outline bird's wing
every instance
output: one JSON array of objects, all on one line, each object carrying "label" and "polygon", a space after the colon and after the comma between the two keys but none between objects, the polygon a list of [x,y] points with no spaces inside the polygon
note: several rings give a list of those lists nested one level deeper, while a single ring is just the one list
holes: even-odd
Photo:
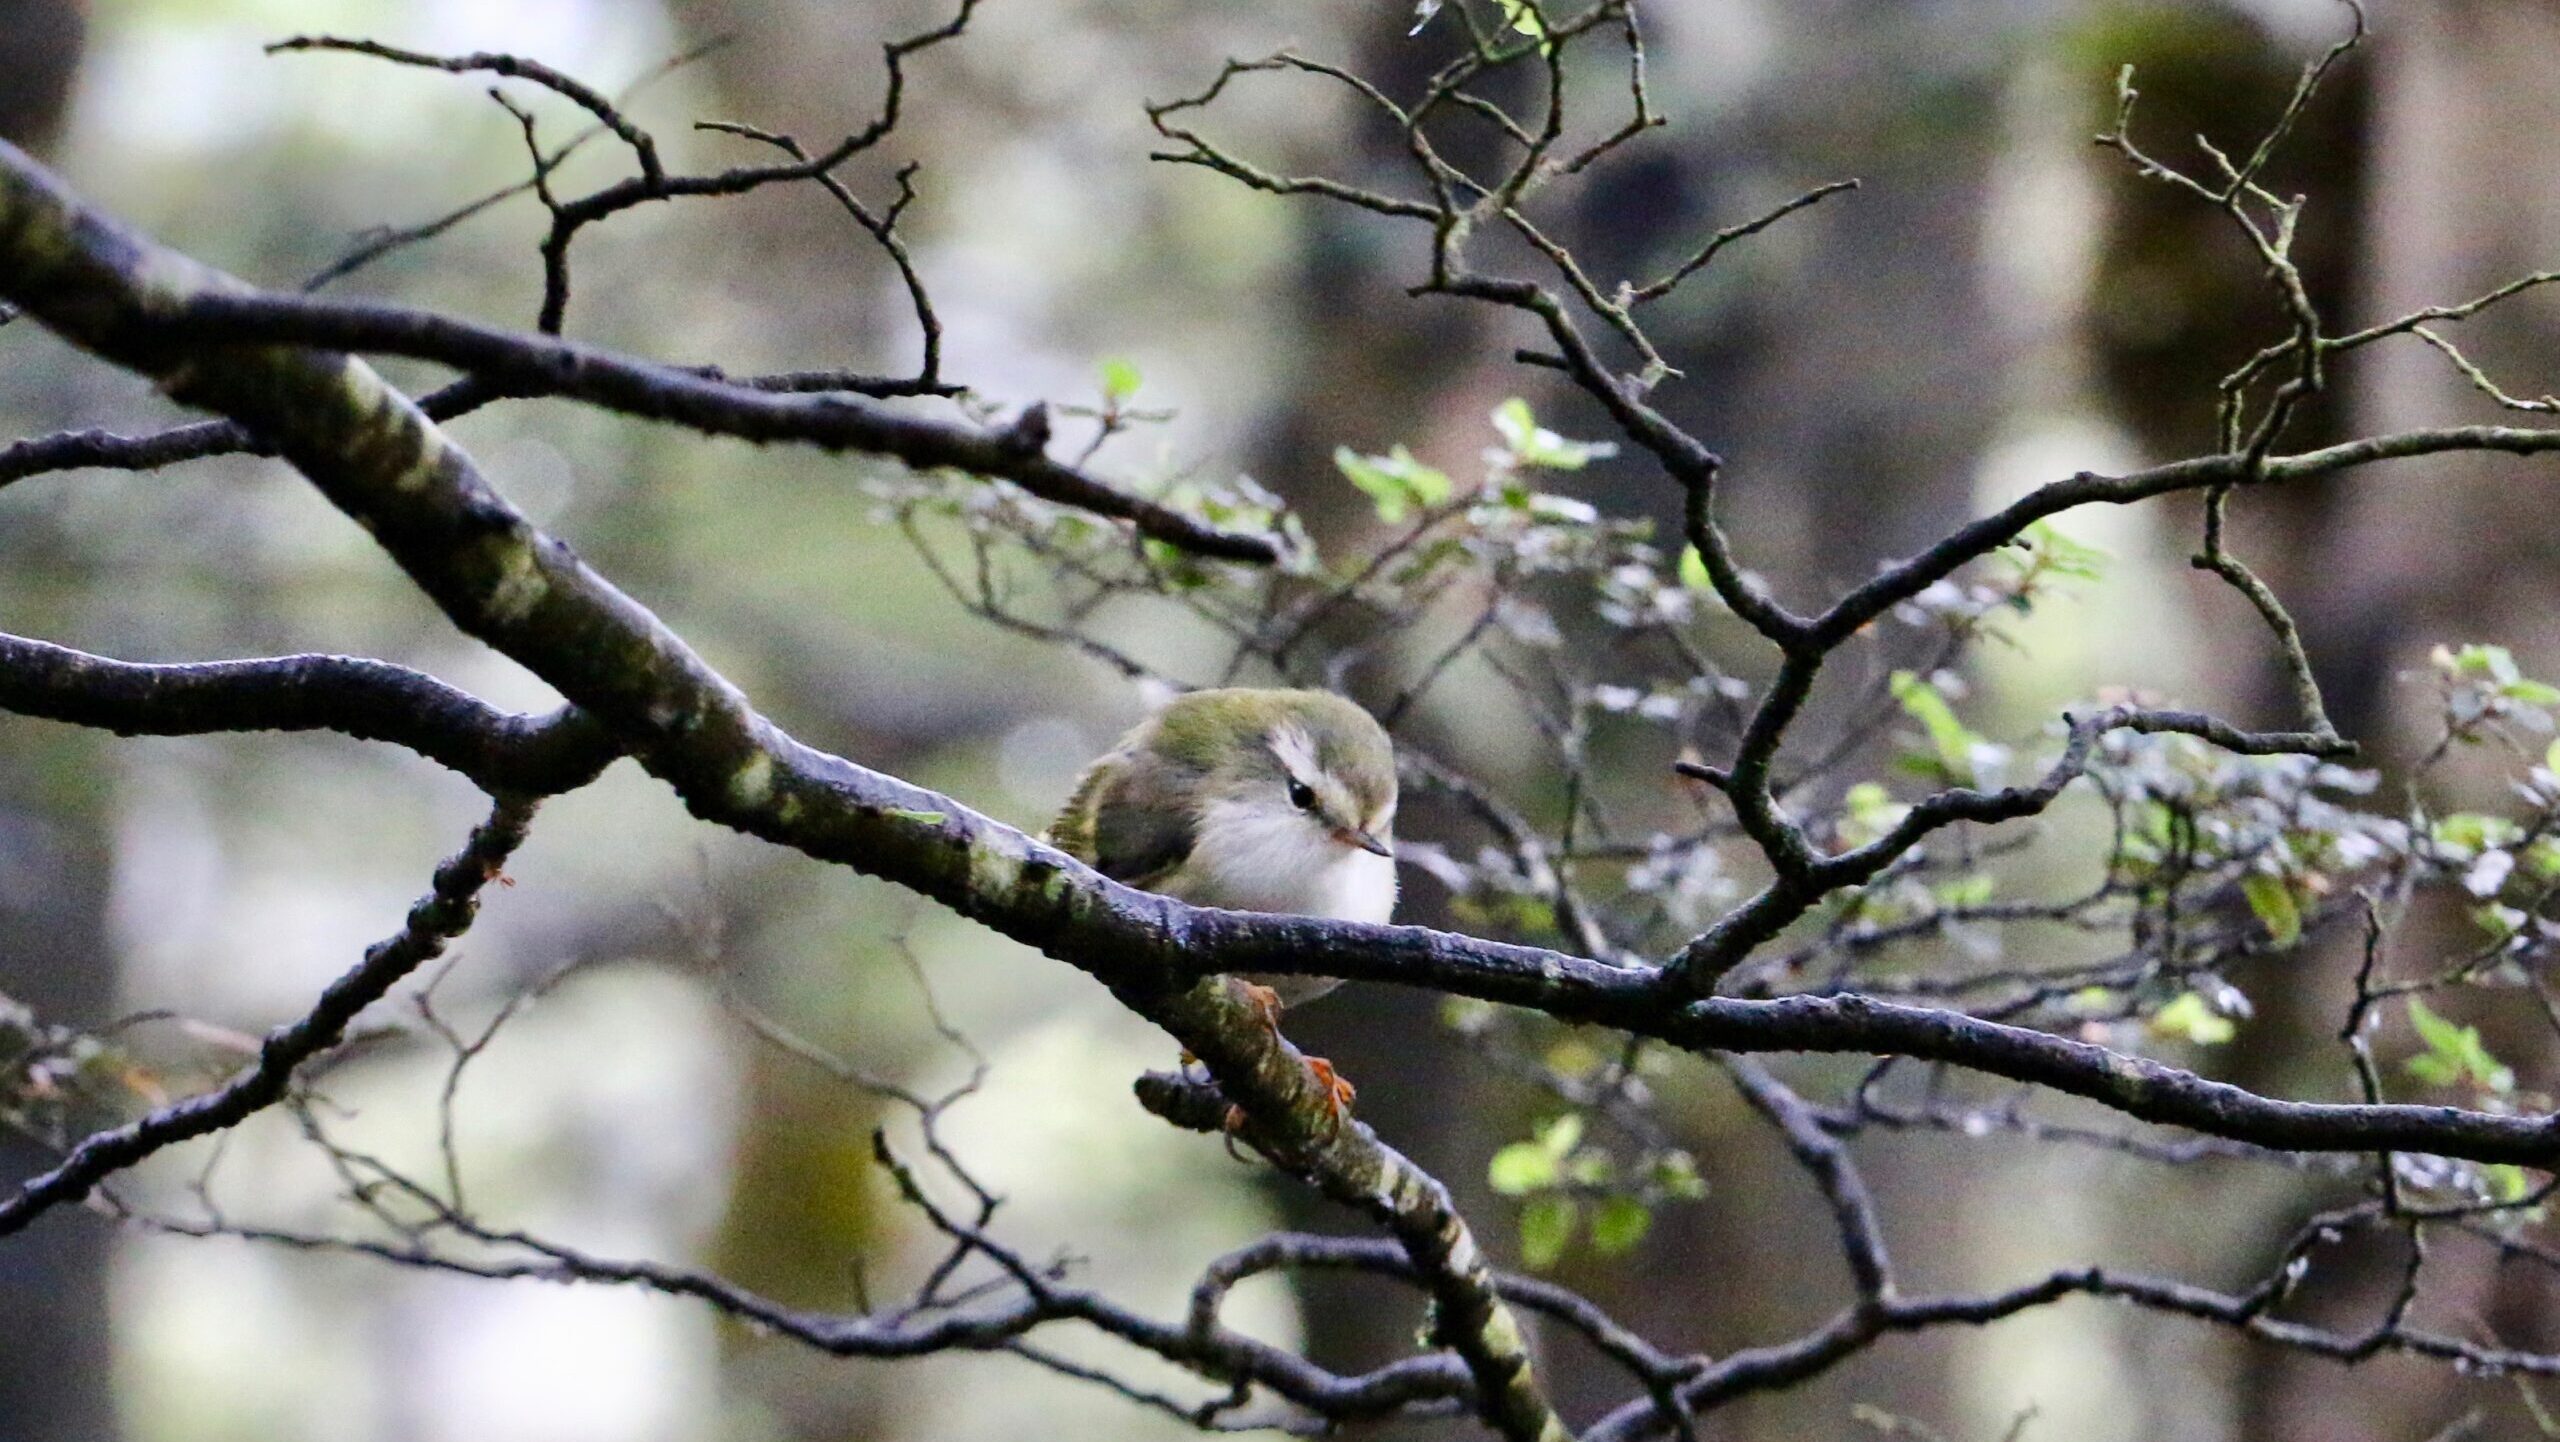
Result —
[{"label": "bird's wing", "polygon": [[1176,800],[1178,780],[1173,763],[1145,753],[1118,752],[1097,761],[1084,775],[1048,832],[1050,843],[1112,878],[1148,890],[1177,870],[1190,855],[1196,837],[1191,811]]}]

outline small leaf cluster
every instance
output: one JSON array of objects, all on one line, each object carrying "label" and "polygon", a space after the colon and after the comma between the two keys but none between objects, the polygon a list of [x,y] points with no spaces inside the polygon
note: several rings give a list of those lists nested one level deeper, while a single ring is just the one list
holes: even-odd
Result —
[{"label": "small leaf cluster", "polygon": [[2124,830],[2111,864],[2114,876],[2151,902],[2163,901],[2171,888],[2226,884],[2236,889],[2272,944],[2281,950],[2302,940],[2307,907],[2341,894],[2375,869],[2408,854],[2410,827],[2405,820],[2376,814],[2355,803],[2377,790],[2378,774],[2302,755],[2239,756],[2187,735],[2117,733],[2102,741],[2090,774],[2116,806]]},{"label": "small leaf cluster", "polygon": [[2431,1086],[2444,1087],[2466,1084],[2480,1091],[2502,1098],[2514,1092],[2515,1073],[2489,1053],[2476,1026],[2458,1025],[2438,1014],[2422,997],[2413,995],[2407,1001],[2408,1019],[2426,1050],[2408,1059],[2404,1065],[2411,1076]]},{"label": "small leaf cluster", "polygon": [[1963,682],[1950,671],[1923,678],[1910,670],[1898,670],[1888,678],[1889,693],[1910,719],[1918,723],[1926,746],[1905,751],[1896,761],[1904,769],[1940,785],[1978,786],[1996,783],[2009,759],[2009,749],[1991,742],[1962,723],[1950,701],[1963,694]]},{"label": "small leaf cluster", "polygon": [[42,1021],[20,1001],[0,994],[0,1124],[59,1146],[83,1129],[76,1122],[119,1107],[134,1095],[155,1102],[163,1099],[159,1088],[122,1048],[85,1032]]},{"label": "small leaf cluster", "polygon": [[1608,1149],[1587,1139],[1584,1118],[1567,1112],[1544,1122],[1531,1137],[1499,1148],[1488,1164],[1488,1184],[1500,1195],[1521,1199],[1520,1240],[1522,1259],[1531,1269],[1546,1270],[1562,1260],[1578,1236],[1587,1238],[1591,1251],[1604,1258],[1632,1250],[1650,1232],[1655,1208],[1662,1202],[1696,1200],[1707,1190],[1689,1154],[1673,1147],[1653,1150],[1624,1171]]},{"label": "small leaf cluster", "polygon": [[2546,734],[2554,729],[2548,711],[2560,705],[2560,687],[2524,675],[2508,647],[2484,644],[2466,644],[2458,647],[2436,646],[2428,661],[2440,681],[2449,731],[2462,739],[2477,739],[2484,724],[2511,720]]},{"label": "small leaf cluster", "polygon": [[2031,614],[2040,603],[2102,581],[2113,558],[2106,551],[2070,537],[2050,520],[2038,520],[1965,577],[1937,580],[1895,608],[1896,619],[1915,628],[1936,629],[1964,639],[2000,636],[1994,623]]}]

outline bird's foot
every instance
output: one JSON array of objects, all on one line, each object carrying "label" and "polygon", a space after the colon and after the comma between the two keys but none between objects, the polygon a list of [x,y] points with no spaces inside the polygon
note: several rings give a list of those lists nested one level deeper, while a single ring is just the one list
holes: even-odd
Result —
[{"label": "bird's foot", "polygon": [[1237,983],[1247,1003],[1254,1009],[1266,1026],[1276,1033],[1285,1008],[1278,992],[1270,987],[1239,979]]},{"label": "bird's foot", "polygon": [[1355,1086],[1341,1075],[1329,1061],[1323,1058],[1307,1057],[1306,1063],[1308,1070],[1327,1095],[1327,1136],[1338,1135],[1344,1122],[1349,1118],[1357,1093]]},{"label": "bird's foot", "polygon": [[[1325,1058],[1305,1058],[1307,1069],[1324,1093],[1325,1113],[1322,1134],[1329,1141],[1339,1136],[1343,1126],[1349,1119],[1357,1094],[1357,1088]],[[1243,1107],[1231,1103],[1222,1116],[1221,1128],[1229,1153],[1243,1160],[1235,1145],[1250,1123]]]},{"label": "bird's foot", "polygon": [[[1304,1064],[1322,1092],[1325,1105],[1324,1133],[1328,1139],[1338,1135],[1351,1110],[1358,1092],[1325,1058],[1307,1057]],[[1243,998],[1261,1020],[1277,1037],[1285,1004],[1275,989],[1237,977],[1233,979]],[[1234,1144],[1249,1123],[1243,1108],[1231,1104],[1223,1115],[1221,1129],[1232,1153]],[[1195,1059],[1186,1051],[1184,1059],[1186,1065]]]}]

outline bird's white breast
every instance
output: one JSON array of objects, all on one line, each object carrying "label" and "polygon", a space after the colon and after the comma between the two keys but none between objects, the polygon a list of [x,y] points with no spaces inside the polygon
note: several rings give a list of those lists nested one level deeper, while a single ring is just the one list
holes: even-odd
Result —
[{"label": "bird's white breast", "polygon": [[1217,800],[1203,808],[1193,852],[1160,890],[1194,904],[1232,909],[1300,914],[1381,924],[1391,917],[1398,890],[1393,860],[1340,844],[1299,814],[1273,807]]}]

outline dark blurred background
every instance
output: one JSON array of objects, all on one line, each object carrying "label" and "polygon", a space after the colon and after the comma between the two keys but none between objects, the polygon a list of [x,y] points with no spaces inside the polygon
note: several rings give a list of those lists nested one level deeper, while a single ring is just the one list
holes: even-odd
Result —
[{"label": "dark blurred background", "polygon": [[[2274,334],[2278,316],[2249,256],[2216,219],[2095,149],[2119,64],[2137,64],[2151,147],[2183,161],[2195,132],[2244,150],[2345,16],[2330,0],[1872,4],[1842,0],[1681,0],[1650,12],[1653,83],[1673,126],[1570,195],[1561,229],[1603,275],[1648,273],[1710,231],[1842,174],[1866,184],[1738,250],[1662,310],[1666,407],[1729,458],[1730,523],[1750,564],[1807,602],[2035,482],[2209,450],[2211,379]],[[949,1137],[1003,1192],[1026,1251],[1068,1246],[1122,1296],[1170,1312],[1199,1261],[1269,1225],[1340,1221],[1136,1111],[1126,1085],[1168,1046],[1082,978],[866,882],[700,826],[625,767],[555,805],[448,985],[465,1014],[572,959],[590,968],[519,1019],[471,1078],[462,1141],[483,1210],[611,1253],[699,1260],[797,1304],[852,1306],[855,1258],[885,1276],[927,1244],[869,1168],[869,1105],[738,1033],[709,1000],[715,972],[814,1039],[923,1084],[966,1069],[934,1032],[890,938],[906,938],[952,1017],[998,1064]],[[1362,515],[1326,459],[1338,443],[1465,465],[1506,394],[1584,435],[1598,420],[1510,361],[1507,321],[1401,293],[1421,263],[1417,236],[1147,161],[1142,101],[1197,90],[1221,59],[1293,43],[1395,85],[1426,65],[1402,5],[1163,6],[1127,0],[1005,0],[915,67],[910,116],[886,155],[924,162],[910,234],[949,328],[949,372],[1000,401],[1090,398],[1101,357],[1128,357],[1179,419],[1122,460],[1254,474],[1345,535]],[[1172,1435],[1173,1423],[999,1357],[881,1365],[823,1360],[637,1294],[469,1284],[228,1244],[139,1239],[72,1217],[0,1246],[0,1440],[635,1442]],[[747,158],[689,122],[723,117],[824,138],[870,111],[882,38],[938,20],[942,0],[95,0],[0,0],[0,126],[100,203],[215,264],[290,287],[375,225],[415,222],[522,175],[521,134],[474,81],[257,47],[302,30],[537,56],[612,91],[710,37],[727,46],[647,88],[633,108],[693,165]],[[513,496],[671,622],[798,735],[1035,827],[1141,700],[1112,676],[962,618],[848,481],[860,468],[525,403],[484,410],[455,429]],[[405,755],[317,737],[133,742],[0,717],[0,991],[81,1024],[161,1006],[251,1032],[275,1024],[391,924],[476,811],[468,787]],[[0,627],[139,660],[329,649],[398,659],[514,707],[547,705],[544,687],[442,623],[347,523],[276,465],[226,459],[161,474],[44,476],[0,496]],[[2560,257],[2560,12],[2539,0],[2384,1],[2375,40],[2307,114],[2274,187],[2311,195],[2300,253],[2338,326],[2466,297]],[[1891,1343],[1814,1385],[1719,1413],[1712,1437],[1856,1436],[1861,1401],[1973,1438],[2118,1439],[2423,1438],[2472,1404],[2526,1436],[2511,1393],[2396,1360],[2345,1372],[2130,1311],[2076,1303],[1981,1332]],[[2438,640],[2493,639],[2554,670],[2549,462],[2432,461],[2243,501],[2234,542],[2294,603],[2342,724],[2404,758],[2418,732],[2397,677]],[[636,211],[582,243],[572,333],[654,355],[749,367],[910,365],[916,342],[892,273],[814,190]],[[1943,1141],[1869,1148],[1910,1287],[1981,1286],[2095,1259],[2240,1283],[2301,1212],[2301,1186],[2241,1170],[2165,1178],[2122,1159]],[[1716,1192],[1663,1220],[1635,1259],[1573,1263],[1567,1274],[1667,1344],[1723,1351],[1812,1325],[1845,1293],[1813,1196],[1726,1096],[1707,1086],[1674,1105]],[[2069,522],[2120,559],[2106,590],[2037,618],[1980,678],[1986,727],[2021,732],[2097,685],[2131,685],[2283,720],[2266,645],[2239,598],[2186,570],[2195,516],[2165,505]],[[1481,1185],[1485,1154],[1529,1125],[1536,1102],[1443,1037],[1428,999],[1369,988],[1307,1012],[1292,1028],[1362,1082],[1362,1114],[1444,1174],[1506,1252],[1509,1214]],[[341,286],[521,325],[537,292],[538,209],[522,199]],[[149,388],[17,324],[0,331],[0,413],[11,432],[171,419]],[[1331,91],[1244,87],[1218,123],[1284,168],[1381,178],[1397,158]],[[2415,345],[2355,363],[2300,440],[2494,415],[2436,356]],[[1414,1318],[1385,1292],[1244,1290],[1235,1318],[1343,1361],[1401,1344]],[[2258,986],[2259,1021],[2213,1065],[2256,1087],[2324,1086],[2330,989]],[[432,1054],[351,1070],[339,1090],[386,1155],[429,1157]],[[272,1217],[319,1225],[333,1184],[282,1128],[242,1134],[223,1175]],[[2522,395],[2549,387],[2555,310],[2531,297],[2463,329],[2468,350]],[[2463,1274],[2444,1283],[2479,1317],[2529,1333],[2539,1301],[2520,1279]],[[1666,488],[1630,463],[1575,483],[1605,507],[1667,516]],[[1618,1398],[1617,1379],[1569,1354],[1553,1370],[1573,1416]],[[1464,685],[1426,719],[1469,761]],[[566,183],[595,183],[624,157],[591,145]],[[43,1158],[0,1142],[12,1174]]]}]

